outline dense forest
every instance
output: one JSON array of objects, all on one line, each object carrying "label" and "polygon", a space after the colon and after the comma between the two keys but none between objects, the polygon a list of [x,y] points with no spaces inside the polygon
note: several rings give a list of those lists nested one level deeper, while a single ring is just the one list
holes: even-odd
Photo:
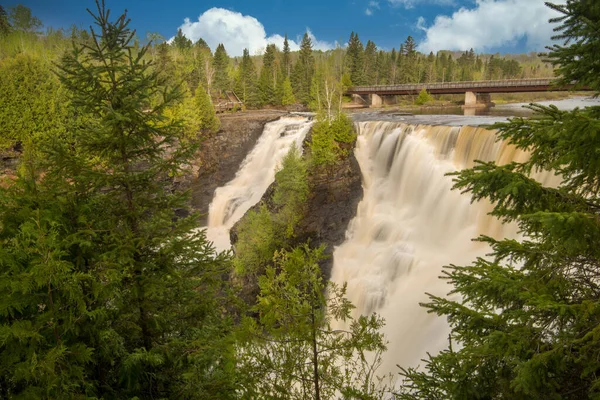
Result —
[{"label": "dense forest", "polygon": [[[96,25],[90,30],[41,30],[42,24],[24,5],[0,10],[0,151],[19,153],[19,166],[13,174],[0,176],[0,397],[10,399],[133,399],[179,398],[202,399],[409,399],[598,398],[600,384],[599,191],[600,107],[562,111],[554,107],[531,106],[537,115],[531,119],[518,118],[496,126],[500,138],[530,152],[530,160],[499,166],[485,162],[455,175],[455,188],[494,204],[492,214],[507,222],[516,222],[527,237],[523,241],[479,238],[491,246],[493,254],[468,266],[449,266],[445,277],[459,296],[451,300],[434,296],[425,308],[449,320],[452,330],[449,349],[427,359],[424,369],[399,369],[400,377],[379,377],[376,369],[387,343],[380,330],[385,322],[376,315],[352,317],[352,304],[345,298],[346,288],[325,280],[319,266],[325,249],[295,242],[295,228],[308,211],[306,205],[313,179],[329,180],[338,163],[348,157],[356,137],[351,120],[341,110],[344,87],[357,84],[423,82],[557,75],[560,82],[600,91],[600,5],[594,0],[569,0],[563,5],[549,5],[559,13],[557,39],[563,41],[549,49],[550,68],[534,55],[520,63],[514,59],[462,53],[420,54],[409,37],[398,51],[384,52],[370,42],[364,47],[354,32],[346,48],[317,53],[305,34],[299,53],[269,45],[262,56],[229,57],[222,44],[213,53],[203,41],[192,43],[179,32],[170,44],[161,39],[141,45],[125,14],[112,19],[102,0],[92,12]],[[239,228],[236,254],[217,252],[199,228],[196,212],[183,217],[174,211],[188,208],[188,193],[171,190],[171,179],[185,173],[203,137],[220,129],[212,102],[228,90],[235,90],[249,107],[303,103],[317,112],[306,154],[293,147],[277,173],[271,201],[252,210]],[[546,187],[528,176],[537,169],[556,171],[564,180],[558,187]],[[248,284],[255,288],[249,301]]]}]

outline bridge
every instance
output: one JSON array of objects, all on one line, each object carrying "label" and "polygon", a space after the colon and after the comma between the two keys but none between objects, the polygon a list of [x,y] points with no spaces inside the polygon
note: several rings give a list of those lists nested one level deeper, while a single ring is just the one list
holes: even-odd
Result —
[{"label": "bridge", "polygon": [[383,103],[382,97],[394,95],[417,95],[422,89],[426,89],[430,94],[465,94],[465,107],[477,107],[491,105],[491,93],[541,92],[552,91],[565,91],[573,89],[573,85],[562,86],[560,87],[553,85],[554,79],[516,79],[512,80],[486,81],[472,81],[437,83],[407,84],[397,85],[359,86],[350,87],[345,94],[360,96],[364,101],[367,95],[371,106],[381,106]]}]

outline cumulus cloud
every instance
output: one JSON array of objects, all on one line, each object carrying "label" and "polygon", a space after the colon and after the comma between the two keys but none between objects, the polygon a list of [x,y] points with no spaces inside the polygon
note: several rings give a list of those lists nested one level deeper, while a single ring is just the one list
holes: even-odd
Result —
[{"label": "cumulus cloud", "polygon": [[[221,8],[211,8],[199,16],[198,21],[192,21],[187,17],[179,28],[187,38],[195,42],[200,38],[204,39],[214,52],[219,43],[223,43],[229,55],[236,56],[241,56],[244,48],[248,48],[251,55],[262,53],[268,44],[276,44],[279,48],[283,48],[284,36],[277,34],[267,36],[264,25],[254,17],[225,9]],[[325,41],[318,40],[308,28],[307,32],[313,41],[313,48],[319,50],[327,50],[332,48],[336,45]],[[300,35],[294,40],[288,39],[291,51],[299,50]]]},{"label": "cumulus cloud", "polygon": [[444,50],[467,50],[471,48],[481,51],[512,45],[523,39],[528,50],[536,51],[551,43],[551,39],[553,26],[548,23],[549,19],[557,16],[556,12],[545,6],[543,0],[477,0],[474,8],[461,8],[450,16],[437,16],[433,24],[427,28],[424,19],[419,18],[416,26],[426,32],[426,37],[419,45],[419,51],[426,52]]}]

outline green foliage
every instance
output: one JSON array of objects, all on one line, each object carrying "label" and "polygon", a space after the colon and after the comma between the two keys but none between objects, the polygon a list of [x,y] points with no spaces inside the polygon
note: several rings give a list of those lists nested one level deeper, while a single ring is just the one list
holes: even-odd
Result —
[{"label": "green foliage", "polygon": [[315,72],[315,59],[312,53],[312,41],[307,33],[304,34],[300,47],[300,52],[298,60],[294,66],[292,77],[292,85],[294,89],[294,94],[296,99],[303,104],[307,105],[311,99],[310,93],[313,76]]},{"label": "green foliage", "polygon": [[273,196],[273,203],[278,210],[276,216],[276,222],[284,229],[286,239],[292,237],[294,233],[294,228],[304,215],[309,192],[307,166],[300,152],[294,144],[283,160],[281,168],[275,175],[276,186]]},{"label": "green foliage", "polygon": [[294,236],[294,229],[304,215],[309,192],[307,166],[298,148],[294,144],[284,159],[280,169],[275,176],[275,188],[272,201],[274,208],[271,212],[263,203],[257,211],[251,211],[241,220],[238,230],[238,240],[236,244],[236,270],[241,275],[258,275],[263,273],[266,266],[271,263],[274,252],[279,249],[286,246],[286,242]]},{"label": "green foliage", "polygon": [[[473,168],[455,174],[455,189],[471,193],[474,201],[488,199],[494,206],[492,213],[504,222],[516,222],[525,238],[519,240],[499,240],[485,236],[478,239],[492,247],[492,254],[487,258],[476,259],[470,266],[449,266],[444,274],[460,301],[435,296],[425,305],[430,311],[448,319],[452,329],[450,340],[458,345],[426,359],[425,370],[401,370],[408,383],[399,397],[405,399],[477,398],[482,399],[573,399],[598,398],[600,394],[599,364],[600,352],[600,295],[598,288],[600,257],[598,246],[600,227],[598,220],[600,167],[596,156],[600,148],[600,107],[562,111],[555,107],[531,106],[535,116],[531,119],[515,118],[509,122],[496,125],[500,138],[531,154],[529,160],[500,166],[490,163],[480,163]],[[600,79],[590,71],[600,61],[598,29],[600,5],[592,1],[569,1],[563,6],[551,6],[564,14],[560,30],[569,44],[553,47],[549,56],[565,75],[561,78],[600,90]],[[530,177],[536,171],[554,171],[564,180],[556,187],[545,186]]]},{"label": "green foliage", "polygon": [[349,152],[344,148],[340,144],[350,144],[355,141],[356,136],[352,122],[344,113],[339,113],[336,118],[330,121],[322,117],[318,118],[317,122],[313,126],[311,140],[311,161],[314,166],[318,168],[328,168],[336,164],[339,159],[346,156]]},{"label": "green foliage", "polygon": [[180,50],[184,50],[188,49],[192,47],[192,41],[183,35],[182,29],[180,28],[177,33],[173,40],[173,46]]},{"label": "green foliage", "polygon": [[285,106],[295,104],[296,100],[294,96],[293,91],[292,85],[290,80],[288,76],[283,80],[282,89],[282,99],[281,103]]},{"label": "green foliage", "polygon": [[[259,280],[260,292],[257,303],[253,310],[260,318],[246,318],[245,340],[239,349],[240,371],[251,378],[242,393],[244,398],[329,399],[340,393],[346,398],[377,399],[383,394],[375,373],[382,353],[385,349],[385,342],[379,331],[384,323],[377,315],[355,319],[351,317],[352,304],[345,298],[345,289],[323,279],[318,263],[323,257],[323,248],[313,250],[306,246],[276,254],[274,263]],[[367,352],[374,353],[374,362],[368,362]],[[342,325],[348,328],[336,329],[333,324]]]},{"label": "green foliage", "polygon": [[10,24],[8,20],[8,16],[4,8],[0,5],[0,37],[7,35],[11,30],[11,28]]},{"label": "green foliage", "polygon": [[[196,216],[176,219],[175,208],[186,208],[187,198],[183,193],[172,193],[166,186],[170,175],[180,173],[197,147],[191,141],[180,147],[184,134],[180,122],[168,122],[163,113],[181,97],[179,91],[167,88],[163,79],[143,61],[147,48],[136,51],[125,14],[112,23],[102,5],[95,19],[101,35],[92,32],[92,43],[75,47],[60,63],[60,79],[68,94],[68,101],[81,117],[65,124],[63,134],[46,138],[34,150],[28,146],[18,178],[9,188],[0,190],[0,398],[170,398],[185,393],[215,390],[214,382],[218,382],[223,393],[231,392],[234,380],[229,370],[231,352],[225,351],[229,326],[227,287],[221,277],[229,272],[230,260],[224,255],[217,255],[202,233],[194,233]],[[164,99],[149,110],[152,95],[160,89]]]},{"label": "green foliage", "polygon": [[235,266],[237,275],[259,275],[271,261],[274,253],[281,246],[280,237],[280,231],[266,205],[262,204],[258,210],[250,210],[239,223],[238,230],[238,239],[235,246],[236,254]]},{"label": "green foliage", "polygon": [[221,93],[230,88],[229,67],[230,59],[223,44],[219,44],[215,52],[213,61],[214,75],[214,89]]},{"label": "green foliage", "polygon": [[359,38],[358,34],[352,32],[348,44],[346,56],[346,65],[352,85],[362,85],[367,83],[364,74],[364,48],[362,43]]},{"label": "green foliage", "polygon": [[197,116],[199,119],[199,126],[202,131],[210,133],[214,133],[218,131],[220,127],[220,121],[216,115],[214,107],[208,93],[201,86],[196,89],[195,100],[195,109]]},{"label": "green foliage", "polygon": [[429,102],[433,100],[432,96],[429,94],[425,88],[423,88],[419,93],[418,97],[415,100],[415,104],[418,105],[424,105]]},{"label": "green foliage", "polygon": [[12,28],[19,31],[30,33],[34,33],[38,31],[42,26],[40,19],[31,15],[31,9],[25,6],[18,4],[18,5],[9,9],[8,19]]},{"label": "green foliage", "polygon": [[58,80],[51,70],[48,62],[30,55],[20,54],[12,58],[8,58],[0,61],[0,150],[13,146],[18,143],[30,142],[34,143],[45,137],[57,136],[63,131],[68,112],[67,100]]}]

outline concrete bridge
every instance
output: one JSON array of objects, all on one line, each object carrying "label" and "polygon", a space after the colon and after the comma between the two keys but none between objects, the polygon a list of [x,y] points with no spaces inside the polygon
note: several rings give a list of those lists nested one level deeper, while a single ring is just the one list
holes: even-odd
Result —
[{"label": "concrete bridge", "polygon": [[573,85],[558,87],[553,85],[554,79],[517,79],[513,80],[487,81],[473,81],[438,83],[407,84],[397,85],[359,86],[350,87],[345,93],[359,96],[365,101],[372,106],[380,106],[384,103],[382,97],[395,95],[417,95],[422,89],[426,89],[430,94],[465,94],[465,108],[484,107],[492,104],[491,99],[491,93],[541,92],[552,91],[565,91],[573,89]]}]

